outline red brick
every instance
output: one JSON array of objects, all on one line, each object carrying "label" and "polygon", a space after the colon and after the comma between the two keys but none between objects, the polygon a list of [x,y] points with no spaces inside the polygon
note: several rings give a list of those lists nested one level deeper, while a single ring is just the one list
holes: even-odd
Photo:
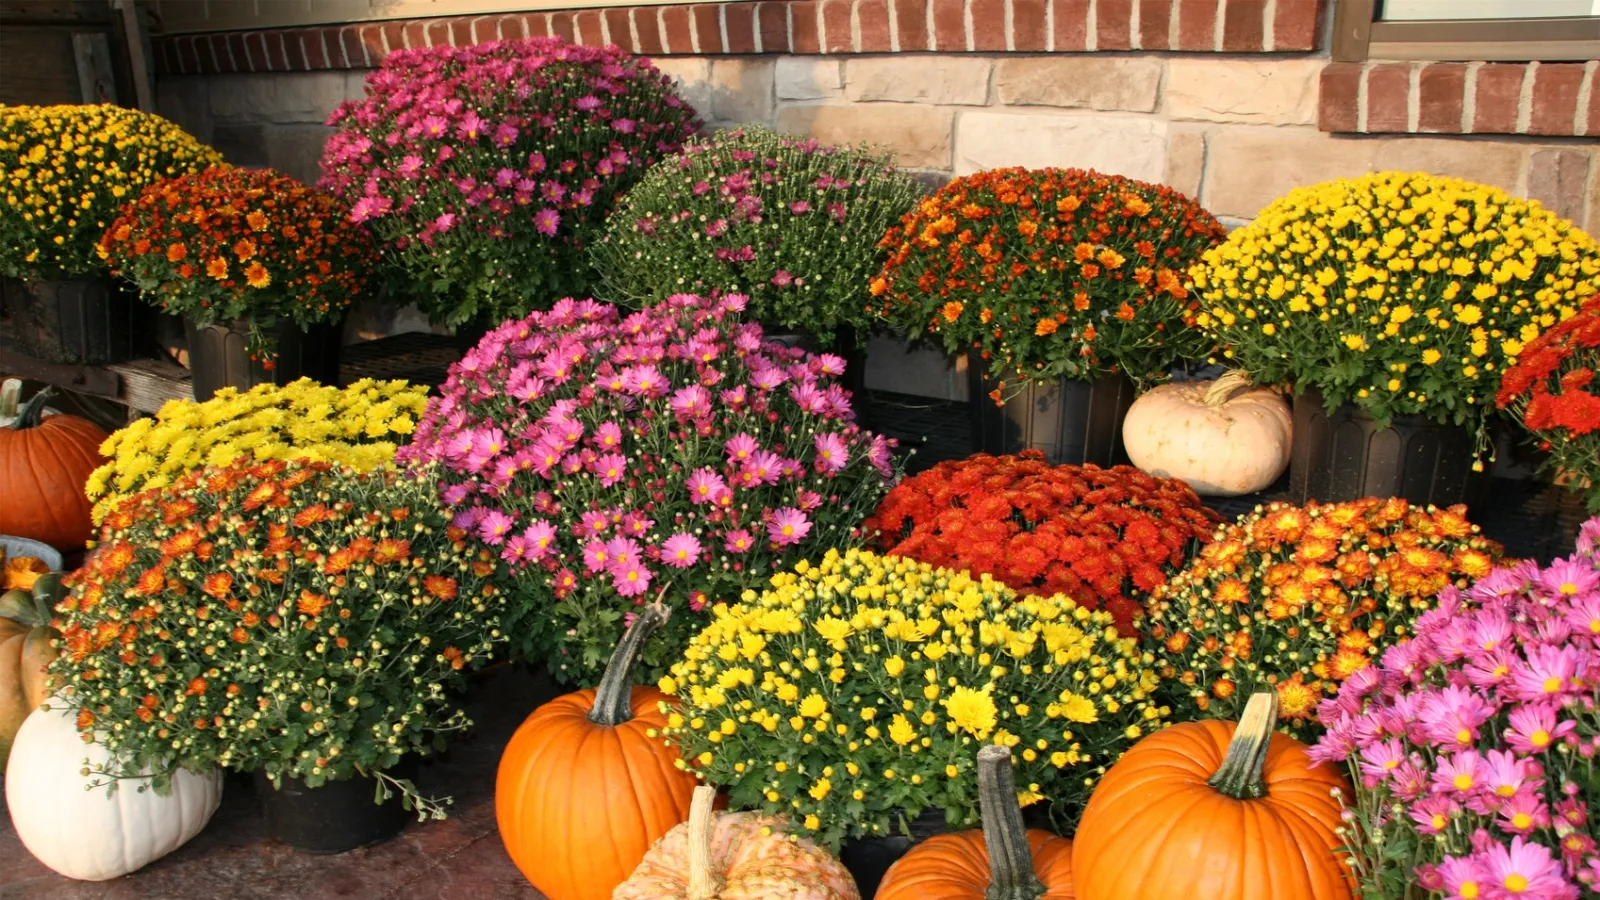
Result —
[{"label": "red brick", "polygon": [[1321,131],[1352,133],[1360,129],[1358,99],[1363,66],[1359,63],[1335,62],[1325,66],[1320,75],[1318,124]]},{"label": "red brick", "polygon": [[[398,46],[409,49],[422,48],[426,47],[426,22],[402,22],[401,27],[401,42]],[[392,50],[397,48],[391,35],[390,41]]]},{"label": "red brick", "polygon": [[1140,16],[1140,48],[1146,50],[1162,50],[1169,49],[1169,28],[1173,11],[1173,3],[1169,0],[1138,0]]},{"label": "red brick", "polygon": [[813,0],[795,0],[789,7],[792,24],[793,46],[791,52],[802,55],[819,53],[821,49],[817,24],[817,3]]},{"label": "red brick", "polygon": [[681,5],[667,6],[662,12],[665,35],[666,48],[663,52],[669,54],[689,54],[693,52],[692,35],[689,7]]},{"label": "red brick", "polygon": [[432,46],[451,46],[451,40],[450,21],[441,19],[427,22],[427,36]]},{"label": "red brick", "polygon": [[[261,33],[257,32],[244,35],[245,55],[242,62],[241,71],[252,72],[262,72],[267,71],[267,66],[264,39]],[[173,53],[175,68],[180,71],[182,67],[181,56],[176,45],[173,45]]]},{"label": "red brick", "polygon": [[633,53],[638,53],[639,49],[633,41],[629,15],[629,10],[622,8],[612,8],[604,10],[603,15],[610,42]]},{"label": "red brick", "polygon": [[585,46],[598,47],[604,44],[599,12],[595,10],[572,11],[571,16],[574,42]]},{"label": "red brick", "polygon": [[1261,52],[1264,47],[1264,25],[1265,0],[1225,0],[1224,15],[1223,50],[1231,52]]},{"label": "red brick", "polygon": [[932,49],[929,39],[925,0],[894,0],[900,52],[918,52]]},{"label": "red brick", "polygon": [[544,38],[554,36],[550,26],[550,19],[547,14],[533,13],[522,16],[524,29],[530,38]]},{"label": "red brick", "polygon": [[1277,51],[1317,49],[1321,30],[1320,26],[1326,5],[1325,0],[1279,0],[1273,21],[1273,49]]},{"label": "red brick", "polygon": [[526,34],[522,16],[506,15],[495,18],[495,29],[501,40],[509,40],[525,38]]},{"label": "red brick", "polygon": [[965,29],[965,18],[962,0],[932,0],[933,10],[934,37],[936,42],[936,49],[941,52],[962,52],[967,49]]},{"label": "red brick", "polygon": [[820,41],[824,53],[850,53],[854,48],[851,20],[851,0],[821,0],[823,32]]},{"label": "red brick", "polygon": [[1388,63],[1375,66],[1367,72],[1366,107],[1367,112],[1364,131],[1370,133],[1404,133],[1408,131],[1408,106],[1410,90],[1410,65],[1406,63]]},{"label": "red brick", "polygon": [[459,47],[468,47],[476,43],[472,33],[472,19],[467,17],[458,17],[449,20],[449,41],[452,46]]},{"label": "red brick", "polygon": [[336,65],[357,68],[363,68],[368,54],[375,61],[383,56],[381,29],[371,26],[346,25],[338,29],[337,37],[329,36],[329,49]]},{"label": "red brick", "polygon": [[569,12],[555,12],[548,16],[548,26],[551,35],[558,37],[568,42],[574,42],[575,36],[573,14]]},{"label": "red brick", "polygon": [[719,54],[723,52],[721,33],[721,22],[719,17],[717,4],[696,4],[690,8],[690,20],[698,42],[698,52],[702,54]]},{"label": "red brick", "polygon": [[[219,49],[219,59],[230,71],[239,72],[246,71],[247,59],[243,34],[234,32],[220,36],[225,47]],[[359,51],[355,58],[355,65],[360,65]],[[168,46],[170,51],[170,41],[163,45]]]},{"label": "red brick", "polygon": [[658,18],[658,9],[654,7],[638,7],[628,10],[633,26],[637,29],[639,36],[639,44],[638,53],[648,56],[659,55],[664,51]]},{"label": "red brick", "polygon": [[1436,63],[1424,67],[1419,76],[1418,89],[1419,120],[1418,131],[1432,133],[1460,133],[1463,104],[1466,66],[1461,63]]},{"label": "red brick", "polygon": [[[1600,74],[1592,77],[1587,119],[1586,135],[1591,136],[1600,135]],[[1589,230],[1600,233],[1600,219],[1588,223]]]},{"label": "red brick", "polygon": [[1005,0],[970,0],[973,49],[985,52],[1006,51],[1006,37]]},{"label": "red brick", "polygon": [[734,54],[752,54],[756,49],[754,26],[754,4],[746,2],[727,3],[722,10],[726,26],[727,52]]},{"label": "red brick", "polygon": [[789,53],[788,18],[788,8],[786,3],[769,0],[757,4],[756,18],[761,40],[762,53]]},{"label": "red brick", "polygon": [[1478,69],[1476,79],[1475,104],[1472,129],[1474,133],[1516,133],[1522,83],[1528,67],[1522,64],[1487,64]]},{"label": "red brick", "polygon": [[[332,68],[325,47],[325,38],[335,36],[328,33],[333,29],[313,28],[303,30],[301,36],[306,65],[309,70],[324,70]],[[211,51],[215,56],[220,66],[225,67],[227,62],[225,46],[220,38],[214,38],[209,42],[212,46]]]},{"label": "red brick", "polygon": [[1099,0],[1097,11],[1097,49],[1102,51],[1107,50],[1125,50],[1131,48],[1131,17],[1133,0]]},{"label": "red brick", "polygon": [[[206,41],[208,54],[215,62],[217,72],[229,72],[233,71],[228,52],[226,35],[214,34]],[[317,58],[321,59],[326,57],[321,53],[320,30],[312,30],[308,39],[308,48],[314,41],[316,48]]]},{"label": "red brick", "polygon": [[1575,119],[1578,97],[1584,76],[1583,65],[1578,63],[1558,64],[1547,63],[1540,66],[1534,73],[1535,80],[1531,100],[1532,104],[1529,133],[1543,135],[1573,135],[1575,131]]},{"label": "red brick", "polygon": [[181,74],[196,74],[201,72],[199,56],[193,44],[193,39],[188,37],[180,37],[176,42],[178,70]]},{"label": "red brick", "polygon": [[[281,32],[289,69],[293,71],[308,71],[310,67],[304,44],[306,37],[307,31],[303,29]],[[209,63],[209,59],[201,47],[203,64]]]},{"label": "red brick", "polygon": [[497,41],[495,30],[495,16],[475,16],[469,22],[468,34],[472,45]]},{"label": "red brick", "polygon": [[153,72],[158,75],[175,74],[172,57],[171,39],[157,36],[151,39],[151,63]]},{"label": "red brick", "polygon": [[887,0],[859,0],[856,10],[859,29],[860,49],[862,53],[873,53],[888,52],[892,49]]},{"label": "red brick", "polygon": [[1179,17],[1179,49],[1187,51],[1210,51],[1215,49],[1215,26],[1219,0],[1178,0],[1176,10]]},{"label": "red brick", "polygon": [[1054,0],[1053,48],[1055,52],[1081,51],[1087,49],[1087,25],[1090,0]]},{"label": "red brick", "polygon": [[1047,48],[1048,33],[1046,26],[1046,0],[1012,0],[1012,17],[1011,38],[1013,50],[1020,52],[1041,52]]},{"label": "red brick", "polygon": [[284,32],[278,31],[270,34],[267,43],[269,58],[273,66],[274,71],[290,71],[290,53]]}]

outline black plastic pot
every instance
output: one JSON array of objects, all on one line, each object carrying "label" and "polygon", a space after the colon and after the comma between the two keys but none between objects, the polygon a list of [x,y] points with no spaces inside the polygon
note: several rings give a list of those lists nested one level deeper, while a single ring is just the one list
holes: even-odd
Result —
[{"label": "black plastic pot", "polygon": [[1121,437],[1122,422],[1135,397],[1134,383],[1123,375],[1107,376],[1091,382],[1064,380],[1029,383],[999,406],[988,395],[998,384],[985,376],[980,360],[969,356],[969,408],[973,449],[993,454],[1012,454],[1028,449],[1041,450],[1052,464],[1094,464],[1104,467],[1129,463]]},{"label": "black plastic pot", "polygon": [[910,836],[902,834],[873,838],[854,838],[845,840],[841,846],[839,859],[853,877],[864,900],[872,900],[887,870],[917,843],[930,837],[950,831],[942,811],[930,809],[908,823]]},{"label": "black plastic pot", "polygon": [[[380,843],[399,833],[413,814],[404,809],[399,793],[391,791],[391,796],[380,805],[374,802],[378,781],[371,777],[358,777],[344,781],[330,782],[316,788],[309,788],[298,778],[283,778],[281,789],[275,789],[264,771],[258,770],[254,776],[256,791],[272,836],[303,852],[322,855],[335,854]],[[404,757],[388,774],[397,779],[414,779],[418,767],[416,757]]]},{"label": "black plastic pot", "polygon": [[1328,411],[1319,392],[1308,390],[1294,399],[1294,439],[1290,467],[1290,495],[1294,502],[1341,502],[1370,497],[1398,497],[1413,503],[1445,506],[1463,502],[1470,506],[1482,500],[1489,485],[1489,475],[1472,471],[1474,438],[1462,427],[1439,424],[1419,415],[1396,416],[1387,428],[1378,428],[1372,417],[1350,405]]},{"label": "black plastic pot", "polygon": [[315,325],[304,332],[291,321],[282,320],[267,326],[268,333],[276,338],[277,355],[270,370],[263,361],[251,359],[247,351],[248,323],[245,319],[200,326],[186,316],[184,323],[195,400],[209,400],[221,388],[231,386],[243,392],[259,384],[287,384],[303,376],[328,385],[338,386],[344,320]]},{"label": "black plastic pot", "polygon": [[154,344],[156,310],[144,303],[123,283],[112,279],[87,277],[60,280],[0,279],[0,348],[52,363],[89,365],[121,362],[147,353]]}]

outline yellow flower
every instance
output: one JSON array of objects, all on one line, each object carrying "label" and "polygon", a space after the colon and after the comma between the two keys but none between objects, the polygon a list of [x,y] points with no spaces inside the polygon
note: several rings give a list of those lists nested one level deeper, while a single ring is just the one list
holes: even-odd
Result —
[{"label": "yellow flower", "polygon": [[885,660],[884,665],[885,670],[890,677],[898,678],[905,668],[905,661],[897,655]]},{"label": "yellow flower", "polygon": [[889,731],[890,738],[897,744],[903,746],[916,739],[918,733],[903,714],[896,714],[892,720]]},{"label": "yellow flower", "polygon": [[817,718],[827,711],[827,701],[817,693],[811,693],[802,700],[799,706],[800,715],[810,718]]},{"label": "yellow flower", "polygon": [[997,710],[993,700],[987,690],[977,691],[964,687],[957,687],[944,702],[947,715],[956,726],[981,740],[987,737],[995,727]]}]

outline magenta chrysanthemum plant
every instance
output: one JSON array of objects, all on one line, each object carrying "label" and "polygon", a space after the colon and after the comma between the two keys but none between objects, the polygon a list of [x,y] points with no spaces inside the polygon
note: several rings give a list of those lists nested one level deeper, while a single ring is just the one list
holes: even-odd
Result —
[{"label": "magenta chrysanthemum plant", "polygon": [[1311,753],[1322,761],[1348,763],[1356,785],[1354,798],[1346,798],[1345,837],[1364,896],[1392,900],[1418,898],[1572,900],[1599,892],[1600,777],[1595,760],[1600,738],[1600,517],[1583,525],[1575,554],[1542,569],[1530,561],[1494,571],[1464,592],[1451,586],[1440,595],[1438,607],[1418,618],[1412,638],[1385,651],[1381,667],[1358,671],[1318,712],[1328,731]]},{"label": "magenta chrysanthemum plant", "polygon": [[739,320],[746,298],[730,293],[716,300],[685,294],[625,316],[610,304],[569,300],[494,329],[452,369],[440,396],[433,398],[402,460],[439,462],[455,527],[472,532],[521,574],[521,587],[508,622],[513,646],[528,656],[545,655],[558,678],[593,683],[637,607],[661,595],[675,612],[645,650],[640,677],[654,681],[703,622],[707,604],[735,600],[780,569],[829,548],[863,544],[861,524],[897,476],[890,442],[855,426],[847,392],[836,383],[844,360],[765,342],[760,326]]},{"label": "magenta chrysanthemum plant", "polygon": [[366,80],[366,98],[341,104],[328,121],[338,129],[324,147],[321,186],[338,194],[381,241],[399,299],[417,302],[435,323],[454,326],[473,320],[490,323],[548,306],[562,296],[586,296],[597,279],[586,252],[618,197],[632,187],[654,162],[676,151],[700,126],[693,109],[676,94],[669,80],[648,62],[614,47],[594,48],[543,38],[494,42],[464,48],[436,47],[393,52]]}]

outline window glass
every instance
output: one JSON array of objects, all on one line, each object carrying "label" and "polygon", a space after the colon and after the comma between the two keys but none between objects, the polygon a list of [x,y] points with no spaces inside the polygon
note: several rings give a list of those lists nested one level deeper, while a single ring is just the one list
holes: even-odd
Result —
[{"label": "window glass", "polygon": [[1600,0],[1384,0],[1380,17],[1384,21],[1502,19],[1528,19],[1558,17],[1600,16]]}]

